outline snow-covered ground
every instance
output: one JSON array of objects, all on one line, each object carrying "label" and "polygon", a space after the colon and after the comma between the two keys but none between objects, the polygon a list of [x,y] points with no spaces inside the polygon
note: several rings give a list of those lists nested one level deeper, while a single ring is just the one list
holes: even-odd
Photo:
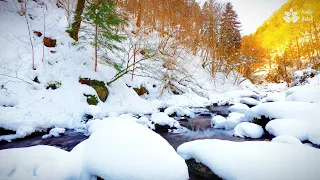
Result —
[{"label": "snow-covered ground", "polygon": [[[80,39],[80,43],[75,43],[65,31],[68,25],[64,8],[57,8],[53,0],[44,0],[45,6],[42,2],[28,1],[27,15],[32,41],[34,46],[35,64],[36,70],[32,70],[32,60],[31,45],[29,39],[27,24],[24,18],[17,13],[20,6],[16,1],[0,1],[0,43],[5,46],[0,47],[0,127],[17,132],[13,134],[0,136],[0,140],[10,141],[17,138],[22,138],[36,131],[46,130],[52,128],[79,129],[86,129],[83,120],[85,115],[89,114],[96,118],[101,119],[105,117],[124,114],[150,114],[159,112],[159,108],[172,107],[164,113],[170,114],[175,112],[179,115],[193,116],[192,112],[187,110],[187,107],[204,107],[227,97],[224,92],[234,90],[240,90],[237,97],[258,96],[248,89],[256,89],[252,83],[245,81],[238,86],[231,75],[227,79],[223,73],[217,73],[216,78],[212,78],[209,71],[201,67],[201,58],[181,48],[181,58],[177,58],[178,71],[170,71],[163,67],[163,63],[155,58],[145,62],[152,71],[152,77],[135,76],[131,80],[131,74],[126,75],[108,86],[109,94],[106,102],[99,101],[96,106],[87,104],[85,94],[97,95],[94,89],[78,82],[80,77],[109,82],[117,72],[115,68],[102,61],[98,65],[98,72],[93,72],[93,49],[90,44]],[[142,37],[131,33],[136,27],[129,25],[125,32],[129,38],[119,45],[126,51],[108,52],[108,58],[115,63],[125,65],[128,56],[133,54],[129,50],[130,42],[135,42],[142,48],[156,48],[162,40],[156,31]],[[169,88],[164,89],[168,81],[162,79],[167,75],[178,80],[186,77],[178,72],[182,70],[190,77],[189,81],[182,86],[174,81],[170,82],[184,89],[184,94],[174,95]],[[42,45],[43,36],[54,38],[58,41],[56,47],[48,48]],[[132,88],[142,86],[146,87],[149,93],[140,97]],[[58,82],[60,85],[56,90],[46,89],[47,85]],[[44,34],[40,37],[36,36],[32,31],[39,31]],[[137,59],[142,58],[142,54],[137,54]],[[142,74],[141,70],[137,69],[135,73]],[[37,77],[39,83],[35,82]],[[80,36],[85,35],[80,32]],[[248,96],[243,96],[245,92]]]},{"label": "snow-covered ground", "polygon": [[[0,178],[49,179],[54,175],[58,179],[94,179],[98,176],[109,179],[188,179],[188,169],[183,159],[194,158],[206,165],[215,173],[224,179],[306,179],[319,179],[320,154],[318,149],[305,146],[296,146],[306,139],[315,145],[320,145],[320,74],[308,79],[304,85],[287,88],[285,83],[278,84],[254,85],[248,80],[237,85],[234,77],[217,72],[214,79],[208,70],[202,68],[202,61],[199,54],[194,55],[184,48],[178,49],[180,55],[176,62],[178,70],[174,71],[164,67],[164,62],[156,58],[144,62],[145,72],[138,68],[132,80],[131,74],[125,75],[107,87],[110,94],[105,102],[98,99],[98,105],[88,105],[85,94],[98,95],[92,87],[79,83],[79,78],[89,78],[109,83],[117,72],[110,62],[125,66],[128,59],[132,54],[129,47],[132,42],[138,43],[140,48],[154,50],[163,39],[154,31],[142,37],[130,32],[137,30],[135,26],[130,25],[123,31],[130,38],[119,44],[125,51],[108,52],[108,62],[102,61],[98,63],[98,72],[93,72],[93,48],[82,40],[78,43],[74,42],[65,31],[68,25],[64,9],[57,8],[54,0],[44,0],[47,8],[39,1],[28,1],[28,19],[35,57],[35,71],[31,67],[31,47],[25,18],[17,13],[19,7],[16,1],[0,1],[0,94],[0,129],[14,130],[15,134],[1,135],[0,140],[10,141],[27,136],[37,131],[46,131],[51,129],[43,138],[57,137],[64,134],[67,129],[81,130],[90,134],[89,139],[81,143],[70,152],[47,146],[40,146],[0,151]],[[155,124],[177,128],[171,133],[182,133],[188,130],[170,115],[196,117],[195,108],[213,105],[233,105],[229,108],[230,114],[226,117],[214,114],[211,121],[212,129],[224,129],[238,137],[259,138],[264,134],[263,127],[249,122],[256,118],[266,117],[273,119],[265,127],[266,131],[276,137],[270,142],[249,142],[239,143],[216,140],[193,141],[179,146],[178,155],[165,139],[153,132]],[[42,41],[44,36],[57,39],[57,46],[52,48],[44,47]],[[144,86],[149,93],[140,96],[132,89]],[[176,95],[168,86],[169,82],[184,92]],[[46,87],[53,83],[59,84],[55,90]],[[37,37],[32,31],[41,31],[44,35]],[[92,115],[94,119],[87,122],[86,115]],[[136,59],[144,58],[142,54],[137,54]],[[44,20],[46,25],[44,34]]]}]

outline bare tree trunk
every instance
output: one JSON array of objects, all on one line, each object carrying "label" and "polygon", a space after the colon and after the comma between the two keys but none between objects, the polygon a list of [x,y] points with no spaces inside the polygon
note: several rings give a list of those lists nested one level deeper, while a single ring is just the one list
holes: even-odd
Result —
[{"label": "bare tree trunk", "polygon": [[97,57],[97,50],[98,46],[97,48],[98,44],[98,26],[96,22],[95,24],[95,60],[94,67],[94,71],[97,72],[97,60],[98,62]]},{"label": "bare tree trunk", "polygon": [[76,9],[74,18],[74,22],[72,24],[72,29],[69,33],[70,37],[72,38],[76,41],[78,41],[78,34],[80,29],[81,21],[82,23],[82,18],[81,16],[83,12],[85,4],[85,0],[78,0],[77,6]]},{"label": "bare tree trunk", "polygon": [[141,0],[139,0],[138,5],[138,10],[139,8],[138,12],[138,16],[137,19],[136,26],[139,27],[141,26],[142,16],[142,5]]},{"label": "bare tree trunk", "polygon": [[134,73],[136,62],[136,44],[134,44],[133,54],[134,52],[133,57],[134,62],[133,65],[132,76],[132,80],[133,82]]}]

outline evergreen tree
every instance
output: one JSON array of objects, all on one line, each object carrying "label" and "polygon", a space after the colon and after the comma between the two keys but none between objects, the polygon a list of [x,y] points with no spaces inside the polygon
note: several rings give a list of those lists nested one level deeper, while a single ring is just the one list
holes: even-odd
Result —
[{"label": "evergreen tree", "polygon": [[238,19],[237,13],[233,10],[233,6],[229,1],[226,5],[225,10],[222,15],[220,31],[219,45],[220,47],[220,55],[223,59],[227,60],[228,64],[234,63],[234,61],[238,59],[239,55],[239,50],[241,46],[241,38],[240,29],[241,25]]},{"label": "evergreen tree", "polygon": [[87,5],[83,14],[84,18],[88,20],[91,25],[93,26],[95,31],[93,35],[94,37],[92,44],[95,50],[95,59],[94,71],[97,72],[98,51],[99,49],[106,48],[109,50],[119,49],[119,47],[114,43],[118,42],[122,42],[121,41],[126,38],[118,34],[118,29],[119,25],[125,23],[124,18],[118,11],[117,13],[117,7],[113,0],[90,0]]}]

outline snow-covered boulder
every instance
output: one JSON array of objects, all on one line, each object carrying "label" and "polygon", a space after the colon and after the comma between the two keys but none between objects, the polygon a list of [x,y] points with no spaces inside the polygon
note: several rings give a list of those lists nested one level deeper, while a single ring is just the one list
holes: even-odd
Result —
[{"label": "snow-covered boulder", "polygon": [[247,122],[243,122],[239,124],[234,128],[234,135],[242,138],[246,137],[253,138],[260,138],[264,133],[264,131],[262,127],[256,124]]},{"label": "snow-covered boulder", "polygon": [[240,103],[245,104],[249,106],[255,106],[259,104],[260,102],[252,98],[241,98],[240,101]]},{"label": "snow-covered boulder", "polygon": [[288,144],[267,142],[263,141],[247,142],[236,142],[213,139],[198,140],[185,143],[179,146],[177,150],[178,154],[186,160],[192,158],[204,164],[211,169],[211,171],[223,179],[250,179],[269,180],[298,179],[318,180],[320,176],[320,172],[318,168],[320,164],[320,152],[318,149],[305,146],[300,146]]},{"label": "snow-covered boulder", "polygon": [[251,121],[255,118],[260,118],[264,116],[271,119],[300,119],[307,122],[319,122],[320,110],[319,112],[320,106],[320,104],[304,102],[298,102],[284,101],[282,102],[278,102],[262,103],[254,107],[253,107],[246,111],[245,115],[246,116],[242,119],[246,121]]},{"label": "snow-covered boulder", "polygon": [[127,179],[160,179],[188,179],[188,170],[187,166],[182,158],[178,156],[172,146],[164,139],[159,135],[135,122],[129,119],[123,118],[108,118],[98,121],[92,121],[88,124],[91,135],[83,146],[84,171],[92,175],[98,176],[104,179],[116,180]]},{"label": "snow-covered boulder", "polygon": [[315,125],[311,127],[308,134],[308,140],[314,144],[315,144],[320,146],[320,127],[319,125]]},{"label": "snow-covered boulder", "polygon": [[244,114],[249,108],[246,104],[238,103],[237,103],[233,105],[228,108],[228,109],[230,112],[234,112],[243,113]]},{"label": "snow-covered boulder", "polygon": [[187,116],[192,118],[195,117],[195,113],[192,111],[193,110],[187,107],[172,106],[167,108],[164,111],[164,113],[170,116],[171,115],[175,114],[177,116]]},{"label": "snow-covered boulder", "polygon": [[227,130],[231,130],[235,128],[242,120],[242,119],[244,116],[244,114],[236,112],[233,112],[229,114],[226,120],[225,129]]},{"label": "snow-covered boulder", "polygon": [[220,115],[218,115],[214,116],[211,120],[211,124],[214,129],[223,129],[225,128],[226,118]]},{"label": "snow-covered boulder", "polygon": [[271,142],[283,143],[292,144],[302,145],[302,142],[300,140],[293,136],[287,135],[281,135],[279,136],[278,136],[272,139]]},{"label": "snow-covered boulder", "polygon": [[271,121],[266,125],[265,129],[271,134],[275,136],[288,135],[295,137],[301,141],[304,141],[308,139],[308,135],[309,127],[307,123],[301,120],[291,119],[276,119]]}]

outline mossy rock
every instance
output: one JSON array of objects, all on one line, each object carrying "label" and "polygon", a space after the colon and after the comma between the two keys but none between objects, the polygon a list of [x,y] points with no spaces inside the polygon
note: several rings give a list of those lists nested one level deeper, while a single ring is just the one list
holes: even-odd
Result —
[{"label": "mossy rock", "polygon": [[90,105],[97,105],[98,103],[97,97],[94,95],[86,95],[87,97],[87,103]]},{"label": "mossy rock", "polygon": [[105,102],[109,94],[108,88],[106,87],[104,82],[103,81],[93,80],[92,80],[88,78],[79,78],[79,82],[82,84],[85,84],[92,87],[93,88],[94,88],[98,95],[99,99],[103,102]]},{"label": "mossy rock", "polygon": [[133,88],[139,96],[140,96],[144,94],[149,94],[148,90],[143,86],[141,84],[140,88]]}]

